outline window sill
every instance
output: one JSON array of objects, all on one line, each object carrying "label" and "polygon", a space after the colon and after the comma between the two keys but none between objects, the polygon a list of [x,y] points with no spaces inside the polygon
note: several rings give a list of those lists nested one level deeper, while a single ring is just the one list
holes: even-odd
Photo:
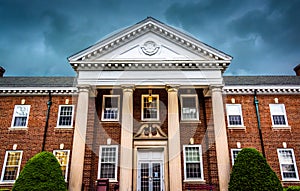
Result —
[{"label": "window sill", "polygon": [[12,182],[0,182],[0,185],[12,185],[16,182],[14,181]]},{"label": "window sill", "polygon": [[201,121],[199,120],[181,120],[180,123],[197,123],[201,124]]},{"label": "window sill", "polygon": [[114,123],[115,123],[119,122],[119,118],[118,120],[101,120],[101,122],[103,122],[107,123],[108,122],[109,124],[109,122]]},{"label": "window sill", "polygon": [[300,180],[298,179],[293,180],[287,179],[289,180],[281,180],[286,183],[288,182],[292,182],[295,183],[296,182],[300,182]]},{"label": "window sill", "polygon": [[188,180],[186,179],[182,182],[187,183],[195,183],[206,184],[206,181],[201,179]]},{"label": "window sill", "polygon": [[246,126],[227,126],[228,129],[233,130],[245,130],[246,128]]},{"label": "window sill", "polygon": [[55,130],[73,130],[73,127],[71,126],[59,126],[55,127]]},{"label": "window sill", "polygon": [[9,127],[9,130],[13,131],[16,130],[23,130],[27,131],[28,129],[28,127]]},{"label": "window sill", "polygon": [[272,129],[277,130],[277,129],[280,130],[291,130],[291,126],[285,126],[287,125],[283,126],[274,126],[273,124]]}]

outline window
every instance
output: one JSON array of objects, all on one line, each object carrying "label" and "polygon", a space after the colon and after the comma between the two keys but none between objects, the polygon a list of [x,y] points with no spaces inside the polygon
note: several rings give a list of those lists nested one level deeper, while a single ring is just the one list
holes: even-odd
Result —
[{"label": "window", "polygon": [[59,111],[57,123],[57,127],[72,127],[73,125],[73,117],[74,106],[72,105],[60,105],[59,107]]},{"label": "window", "polygon": [[242,149],[231,149],[232,162],[232,166],[233,166],[237,156]]},{"label": "window", "polygon": [[202,154],[201,145],[184,145],[184,176],[185,180],[203,180],[203,171],[202,158]]},{"label": "window", "polygon": [[99,164],[99,170],[98,177],[101,178],[107,178],[111,180],[117,180],[117,166],[118,158],[117,160],[118,152],[118,147],[116,146],[100,146],[100,152],[99,157],[100,155]]},{"label": "window", "polygon": [[231,127],[240,127],[244,126],[243,121],[242,113],[241,104],[226,104],[226,108],[227,116],[228,126]]},{"label": "window", "polygon": [[22,157],[22,152],[24,151],[6,151],[4,163],[2,171],[1,182],[15,182],[19,174]]},{"label": "window", "polygon": [[103,95],[103,103],[102,120],[105,121],[118,121],[119,119],[119,111],[120,105],[119,101],[120,99],[119,95]]},{"label": "window", "polygon": [[298,173],[296,165],[295,160],[293,149],[277,149],[280,166],[282,180],[288,180],[286,181],[294,180],[298,180]]},{"label": "window", "polygon": [[274,127],[279,126],[279,127],[284,126],[288,126],[287,118],[284,104],[269,104],[272,121],[272,124]]},{"label": "window", "polygon": [[12,127],[27,127],[29,115],[30,109],[30,105],[15,105],[13,116],[12,125]]},{"label": "window", "polygon": [[142,95],[142,120],[159,120],[159,96],[157,95],[150,95],[152,96],[146,95]]},{"label": "window", "polygon": [[199,120],[198,108],[198,104],[197,95],[181,95],[181,120]]},{"label": "window", "polygon": [[68,170],[69,156],[70,151],[68,150],[54,150],[53,153],[54,155],[57,159],[61,167],[62,173],[65,178],[65,181],[67,181]]}]

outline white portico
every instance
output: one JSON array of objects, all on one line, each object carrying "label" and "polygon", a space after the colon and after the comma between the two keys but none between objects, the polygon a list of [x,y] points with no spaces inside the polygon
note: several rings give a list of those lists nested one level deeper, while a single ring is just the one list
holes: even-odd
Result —
[{"label": "white portico", "polygon": [[[206,90],[206,96],[212,96],[214,127],[216,147],[216,153],[218,162],[220,190],[227,190],[230,166],[227,148],[227,140],[221,92],[223,81],[222,74],[231,62],[231,57],[179,31],[152,18],[148,18],[140,22],[70,57],[69,62],[78,74],[78,88],[86,87],[84,91],[79,91],[76,124],[71,162],[69,191],[80,191],[82,181],[85,138],[87,108],[88,92],[92,87],[97,89],[108,88],[112,89],[118,88],[123,90],[122,99],[122,110],[120,152],[119,164],[120,168],[120,190],[140,190],[144,182],[141,177],[151,176],[151,180],[147,179],[146,185],[152,188],[148,190],[169,190],[173,191],[182,189],[182,170],[181,159],[179,114],[178,101],[178,88],[202,88]],[[157,137],[133,137],[133,91],[144,88],[159,89],[166,89],[168,97],[168,135],[161,131],[159,126],[152,126],[158,130]]]}]

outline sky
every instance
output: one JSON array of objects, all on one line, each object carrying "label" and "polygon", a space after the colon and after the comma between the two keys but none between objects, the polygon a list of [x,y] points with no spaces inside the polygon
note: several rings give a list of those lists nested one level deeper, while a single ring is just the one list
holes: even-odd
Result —
[{"label": "sky", "polygon": [[145,19],[150,16],[166,24],[183,30],[199,40],[234,57],[224,75],[295,75],[293,68],[300,63],[300,0],[161,0],[50,0],[0,0],[0,66],[6,69],[5,76],[75,76],[76,74],[68,62],[68,57],[94,44],[104,37],[119,29],[131,26]]}]

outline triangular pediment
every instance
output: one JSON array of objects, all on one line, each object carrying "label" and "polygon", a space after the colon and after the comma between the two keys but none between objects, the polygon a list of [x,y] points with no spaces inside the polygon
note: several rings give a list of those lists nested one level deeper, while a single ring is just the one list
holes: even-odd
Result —
[{"label": "triangular pediment", "polygon": [[83,66],[86,64],[98,64],[102,65],[108,63],[118,64],[119,63],[126,63],[129,61],[132,63],[155,63],[156,61],[181,62],[179,61],[198,63],[198,64],[215,63],[219,65],[223,65],[227,67],[230,62],[232,57],[199,41],[196,39],[174,28],[164,24],[150,17],[142,21],[107,38],[84,50],[68,58],[72,66],[76,69],[77,66]]}]

